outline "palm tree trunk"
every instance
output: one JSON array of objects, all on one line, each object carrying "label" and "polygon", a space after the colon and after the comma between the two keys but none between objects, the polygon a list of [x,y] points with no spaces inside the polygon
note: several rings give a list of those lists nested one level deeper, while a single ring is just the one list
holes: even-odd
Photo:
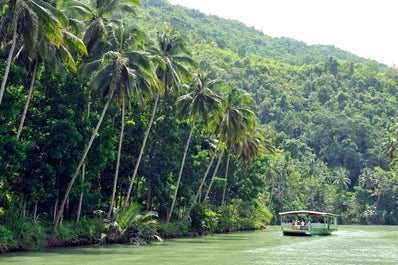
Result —
[{"label": "palm tree trunk", "polygon": [[131,192],[135,178],[137,174],[138,170],[142,157],[145,147],[155,116],[158,103],[160,95],[157,92],[156,96],[153,109],[149,123],[146,131],[145,132],[144,138],[141,147],[140,151],[134,170],[133,174],[128,191],[126,195],[123,207],[122,212],[124,212],[126,208],[130,198]]},{"label": "palm tree trunk", "polygon": [[59,200],[59,191],[57,190],[56,194],[56,198],[53,210],[54,211],[53,214],[53,223],[54,223],[56,219],[58,206]]},{"label": "palm tree trunk", "polygon": [[[80,194],[78,207],[76,220],[76,224],[78,223],[80,219],[82,206],[83,200],[83,192],[80,193]],[[83,163],[82,168],[82,178],[81,180],[83,185],[85,179],[86,169],[86,165],[87,164]],[[88,100],[87,109],[87,119],[89,119],[90,115],[90,100]]]},{"label": "palm tree trunk", "polygon": [[110,219],[112,211],[114,204],[117,186],[119,171],[121,154],[122,146],[124,131],[125,108],[125,99],[126,98],[122,97],[122,110],[121,125],[121,129],[119,139],[118,152],[117,157],[116,168],[115,172],[113,188],[111,200],[107,216],[108,220]]},{"label": "palm tree trunk", "polygon": [[223,157],[224,153],[225,150],[223,149],[221,153],[217,163],[216,166],[216,167],[213,173],[210,181],[209,186],[206,192],[205,196],[202,201],[203,202],[205,202],[208,198],[210,191],[216,175],[220,164]]},{"label": "palm tree trunk", "polygon": [[204,175],[202,178],[200,185],[195,196],[194,200],[191,204],[189,208],[184,214],[182,218],[178,223],[176,227],[177,229],[185,222],[193,208],[195,206],[202,191],[203,186],[206,180],[208,174],[213,164],[215,157],[216,154],[218,150],[218,148],[217,148],[212,156],[208,166]]},{"label": "palm tree trunk", "polygon": [[113,95],[113,91],[112,91],[104,107],[99,120],[97,123],[95,130],[93,132],[88,144],[87,145],[82,156],[78,165],[71,179],[67,188],[63,199],[58,210],[58,212],[53,224],[51,231],[51,233],[53,236],[60,222],[65,206],[67,200],[70,192],[75,181],[85,160],[94,140],[104,118],[106,112],[108,108]]},{"label": "palm tree trunk", "polygon": [[228,174],[229,168],[230,158],[230,154],[228,154],[226,169],[225,176],[225,185],[223,191],[221,206],[224,207],[225,205],[225,199],[227,184]]},{"label": "palm tree trunk", "polygon": [[17,23],[16,21],[12,21],[14,22],[13,33],[12,41],[10,51],[7,60],[6,68],[4,73],[2,83],[0,89],[0,104],[1,106],[3,96],[4,94],[7,81],[11,65],[16,44],[17,34]]},{"label": "palm tree trunk", "polygon": [[[78,224],[80,219],[82,206],[83,200],[83,192],[81,192],[79,197],[79,201],[78,206],[76,220],[76,224]],[[85,163],[83,163],[82,168],[82,183],[84,183],[85,175]]]},{"label": "palm tree trunk", "polygon": [[25,104],[21,119],[19,127],[17,133],[17,139],[19,139],[21,134],[22,130],[26,117],[28,108],[29,108],[30,103],[33,92],[34,85],[37,71],[38,63],[38,62],[36,59],[35,62],[31,80],[28,95]]},{"label": "palm tree trunk", "polygon": [[36,222],[37,220],[37,214],[38,202],[36,201],[35,203],[33,215],[33,222]]},{"label": "palm tree trunk", "polygon": [[182,175],[183,170],[185,165],[186,157],[190,143],[192,136],[195,124],[195,120],[194,118],[191,128],[190,133],[185,146],[181,166],[180,168],[175,190],[172,202],[169,212],[167,214],[166,222],[166,226],[167,226],[170,220],[172,213],[173,212],[177,196],[180,183]]}]

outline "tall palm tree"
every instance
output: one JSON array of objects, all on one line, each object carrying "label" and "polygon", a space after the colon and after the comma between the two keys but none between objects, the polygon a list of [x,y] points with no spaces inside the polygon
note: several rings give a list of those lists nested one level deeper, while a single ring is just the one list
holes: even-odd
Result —
[{"label": "tall palm tree", "polygon": [[[248,135],[255,129],[255,116],[253,111],[251,110],[250,105],[252,105],[252,100],[249,94],[241,90],[232,87],[228,87],[223,99],[222,110],[219,116],[214,120],[215,124],[215,132],[221,141],[225,143],[227,147],[232,148],[238,143],[243,144],[249,144],[253,142],[248,141]],[[217,166],[213,174],[204,200],[208,197],[212,184],[216,175],[216,171],[218,168]],[[238,150],[244,155],[243,151],[252,150],[247,148],[243,149]],[[261,141],[259,141],[258,147],[259,149],[261,146]],[[219,159],[223,158],[221,154]]]},{"label": "tall palm tree", "polygon": [[40,0],[32,0],[28,1],[22,0],[9,0],[7,9],[0,22],[0,41],[5,42],[11,39],[8,57],[7,58],[6,68],[4,72],[2,83],[0,89],[0,106],[4,93],[10,68],[14,57],[14,52],[17,44],[19,41],[23,45],[23,49],[32,56],[35,54],[39,33],[42,35],[47,42],[52,43],[57,47],[59,47],[63,37],[61,29],[63,24],[65,27],[65,18],[63,14],[48,2]]},{"label": "tall palm tree", "polygon": [[[186,143],[179,173],[177,181],[176,188],[166,222],[167,224],[169,221],[174,207],[183,170],[185,163],[187,153],[197,117],[200,116],[207,125],[208,123],[210,114],[218,112],[221,106],[221,99],[213,90],[222,83],[218,80],[214,79],[207,81],[207,76],[201,73],[199,73],[194,76],[193,84],[190,88],[191,92],[178,98],[177,104],[179,113],[188,115],[188,116],[192,121],[191,129]],[[179,226],[189,214],[193,207],[193,206],[197,201],[203,185],[202,181],[194,200],[190,208],[186,213],[186,217],[181,220],[178,225]],[[210,164],[212,164],[214,160],[214,156],[213,155]],[[208,175],[209,168],[208,168],[205,175]]]},{"label": "tall palm tree", "polygon": [[92,0],[89,4],[76,0],[68,1],[68,11],[78,14],[85,20],[86,26],[83,36],[83,39],[86,45],[89,54],[88,61],[100,59],[103,54],[109,50],[109,43],[107,37],[109,28],[107,28],[109,24],[118,21],[112,18],[113,14],[118,11],[132,13],[134,13],[134,8],[139,5],[139,0],[110,0],[106,1],[100,0]]},{"label": "tall palm tree", "polygon": [[105,99],[105,104],[97,124],[77,166],[75,171],[68,185],[62,201],[57,212],[57,215],[54,221],[52,229],[52,233],[54,233],[58,226],[63,214],[64,208],[70,192],[89,151],[100,127],[106,112],[115,94],[119,91],[125,89],[129,91],[132,90],[136,90],[136,75],[134,70],[128,64],[129,60],[120,53],[113,51],[109,51],[103,55],[102,59],[93,62],[89,64],[85,72],[89,72],[94,71],[90,81],[91,86],[94,90],[94,96],[100,97]]},{"label": "tall palm tree", "polygon": [[[84,42],[86,44],[89,56],[85,58],[82,69],[91,69],[92,66],[97,67],[98,62],[102,60],[103,54],[110,51],[115,51],[120,52],[124,47],[129,40],[125,39],[125,31],[123,25],[118,21],[110,18],[115,11],[130,12],[134,12],[134,7],[139,4],[137,0],[112,0],[108,1],[94,0],[87,4],[80,1],[70,0],[65,6],[68,13],[69,14],[82,18],[86,24],[86,26],[82,33]],[[112,197],[108,214],[109,216],[113,206],[116,189],[118,174],[120,160],[121,144],[123,139],[124,123],[124,116],[122,123],[119,141],[118,155],[114,183],[114,188],[112,193]],[[122,117],[124,113],[124,105],[125,95],[118,94],[119,102],[122,102]],[[76,27],[76,31],[82,31],[81,27],[79,27],[80,21],[74,20]],[[119,27],[114,27],[115,24]]]},{"label": "tall palm tree", "polygon": [[[144,97],[151,93],[153,88],[157,88],[157,80],[149,58],[146,57],[147,54],[140,51],[140,47],[134,47],[134,41],[141,38],[133,38],[133,35],[138,36],[131,31],[133,30],[127,31],[123,23],[117,23],[112,31],[113,40],[115,47],[120,52],[126,55],[129,59],[129,65],[135,72],[137,85],[133,86],[137,89],[133,91],[129,91],[127,87],[123,86],[121,90],[116,91],[118,102],[122,106],[121,129],[119,137],[119,141],[117,158],[113,188],[111,200],[108,212],[108,219],[109,219],[113,208],[116,192],[119,170],[122,145],[124,130],[125,108],[126,100],[130,103],[131,96],[129,92],[134,92],[134,97],[142,106],[144,103]],[[129,49],[134,51],[128,52],[124,52],[123,49],[126,45],[127,40],[130,44]],[[136,32],[139,36],[143,36],[140,32]]]},{"label": "tall palm tree", "polygon": [[66,65],[76,72],[77,68],[74,57],[78,54],[87,55],[87,51],[83,41],[76,36],[65,29],[60,29],[63,37],[58,46],[48,40],[43,34],[39,33],[34,56],[27,56],[28,60],[32,61],[33,67],[28,93],[21,119],[19,127],[17,131],[17,138],[19,139],[21,134],[31,98],[34,86],[36,74],[39,63],[45,61],[47,65],[59,71]]},{"label": "tall palm tree", "polygon": [[191,74],[187,67],[188,66],[196,66],[196,64],[190,56],[190,52],[186,48],[187,40],[188,39],[168,28],[166,30],[159,33],[157,37],[157,42],[151,46],[148,50],[152,57],[155,69],[157,79],[159,80],[159,84],[155,90],[155,95],[152,112],[143,140],[130,183],[128,191],[126,195],[123,210],[124,211],[128,204],[135,178],[137,174],[146,144],[155,116],[160,96],[166,93],[177,95],[179,95],[182,81],[181,78],[189,79]]},{"label": "tall palm tree", "polygon": [[[228,183],[228,176],[230,160],[231,153],[240,159],[240,161],[249,161],[259,156],[265,152],[274,153],[274,148],[268,139],[264,139],[263,132],[256,127],[254,130],[250,131],[243,136],[239,141],[234,143],[233,146],[229,146],[229,152],[228,154],[224,179],[225,183]],[[221,206],[225,206],[225,199],[227,188],[226,184],[223,189],[222,199],[221,202]]]}]

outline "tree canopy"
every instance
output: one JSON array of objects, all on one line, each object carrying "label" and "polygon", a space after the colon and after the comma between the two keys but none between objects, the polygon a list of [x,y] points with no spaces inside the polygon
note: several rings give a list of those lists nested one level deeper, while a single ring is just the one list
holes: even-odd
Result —
[{"label": "tree canopy", "polygon": [[[198,11],[171,5],[164,0],[130,1],[113,1],[64,1],[62,8],[45,1],[30,1],[29,5],[14,1],[1,1],[0,73],[3,78],[4,92],[0,107],[0,220],[13,207],[18,207],[23,214],[53,225],[53,236],[62,221],[79,220],[79,216],[96,219],[98,213],[107,212],[106,222],[119,218],[117,213],[133,204],[158,213],[158,218],[170,226],[187,221],[190,230],[198,232],[225,231],[257,227],[259,222],[276,223],[277,212],[298,209],[320,210],[338,213],[346,223],[398,224],[397,130],[397,116],[398,69],[367,60],[331,46],[312,45],[286,38],[272,38],[239,22],[206,15]],[[38,20],[46,18],[36,14],[30,5],[42,5],[49,19],[44,25]],[[45,51],[51,52],[64,67],[55,67]],[[24,32],[40,23],[40,31]],[[259,217],[259,212],[266,215],[266,220]],[[26,9],[15,9],[18,3]],[[20,128],[21,115],[25,123]]]}]

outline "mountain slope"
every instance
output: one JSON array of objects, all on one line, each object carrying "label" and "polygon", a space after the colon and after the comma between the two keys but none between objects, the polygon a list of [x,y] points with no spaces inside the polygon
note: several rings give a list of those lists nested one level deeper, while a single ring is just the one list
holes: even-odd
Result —
[{"label": "mountain slope", "polygon": [[197,42],[205,41],[209,43],[216,43],[220,49],[228,49],[239,54],[241,56],[251,54],[267,58],[271,58],[286,63],[298,65],[317,62],[323,57],[330,56],[357,63],[364,63],[370,61],[330,45],[308,45],[304,42],[285,37],[275,38],[266,35],[253,27],[249,27],[239,21],[224,19],[217,16],[207,15],[199,11],[186,8],[181,6],[169,4],[166,0],[143,0],[138,14],[139,20],[149,27],[148,29],[160,28],[166,23],[178,28],[186,34],[192,36],[192,39]]}]

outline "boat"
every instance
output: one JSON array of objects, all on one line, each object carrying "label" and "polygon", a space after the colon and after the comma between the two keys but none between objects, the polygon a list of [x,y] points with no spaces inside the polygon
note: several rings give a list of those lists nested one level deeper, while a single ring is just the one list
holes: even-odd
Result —
[{"label": "boat", "polygon": [[308,236],[327,235],[331,235],[332,231],[337,231],[337,223],[338,215],[330,213],[314,211],[302,210],[295,211],[281,212],[279,214],[281,218],[281,227],[283,235],[290,236]]}]

